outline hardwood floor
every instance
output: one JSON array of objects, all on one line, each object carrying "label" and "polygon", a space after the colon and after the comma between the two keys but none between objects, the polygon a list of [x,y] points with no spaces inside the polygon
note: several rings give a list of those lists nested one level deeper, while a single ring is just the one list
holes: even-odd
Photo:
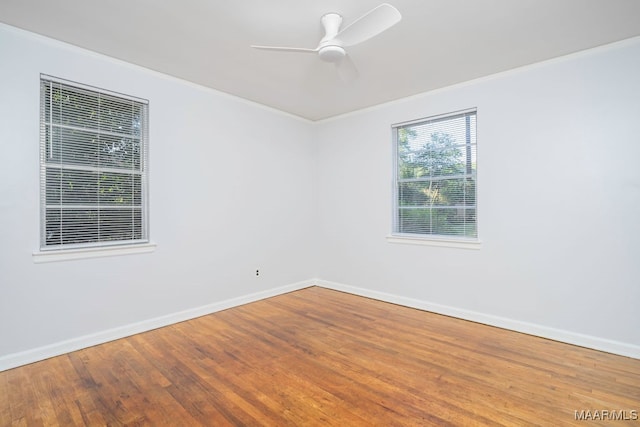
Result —
[{"label": "hardwood floor", "polygon": [[217,426],[286,425],[372,426],[473,425],[551,426],[574,425],[640,425],[640,381],[640,360],[617,356],[320,288],[312,287],[0,373],[0,426],[83,425]]}]

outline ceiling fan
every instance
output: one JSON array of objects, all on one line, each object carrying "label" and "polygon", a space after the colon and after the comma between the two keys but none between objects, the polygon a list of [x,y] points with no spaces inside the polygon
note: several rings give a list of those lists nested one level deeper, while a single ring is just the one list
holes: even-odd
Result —
[{"label": "ceiling fan", "polygon": [[336,64],[340,76],[346,81],[353,80],[357,74],[355,67],[347,54],[345,48],[361,43],[379,34],[401,21],[401,14],[396,8],[389,4],[383,3],[360,17],[344,28],[340,29],[343,18],[339,13],[327,13],[321,17],[321,22],[325,30],[324,36],[315,48],[290,47],[255,45],[250,46],[257,49],[276,51],[306,53],[316,53],[322,60]]}]

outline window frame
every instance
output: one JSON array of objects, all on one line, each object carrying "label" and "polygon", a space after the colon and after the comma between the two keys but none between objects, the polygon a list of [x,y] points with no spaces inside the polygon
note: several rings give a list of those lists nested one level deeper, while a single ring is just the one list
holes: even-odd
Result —
[{"label": "window frame", "polygon": [[478,162],[477,145],[477,107],[430,116],[404,122],[396,123],[391,125],[392,138],[392,157],[393,161],[392,174],[392,181],[391,232],[386,238],[389,243],[435,246],[468,249],[480,249],[482,243],[479,237],[479,225],[477,164],[475,175],[475,205],[476,215],[475,220],[476,236],[472,237],[423,233],[404,233],[399,231],[399,163],[398,130],[413,125],[419,125],[424,123],[467,115],[473,113],[476,118],[476,140],[474,145],[476,150],[476,163]]},{"label": "window frame", "polygon": [[[34,262],[41,262],[147,252],[154,250],[155,246],[150,240],[149,217],[148,173],[149,167],[148,153],[149,137],[149,101],[144,99],[40,73],[39,83],[40,157],[39,165],[40,177],[40,219],[39,248],[34,254]],[[45,105],[45,90],[52,85],[57,85],[86,96],[94,96],[96,101],[102,96],[120,101],[132,101],[132,108],[139,108],[141,117],[139,143],[140,154],[132,158],[131,171],[127,172],[123,168],[94,166],[83,166],[79,164],[77,168],[73,164],[56,166],[47,160],[47,145],[51,143],[46,136],[52,134],[53,128],[64,129],[59,125],[54,125],[53,120],[46,122],[47,111],[52,105]],[[132,183],[139,180],[139,201],[138,190],[132,189],[130,193],[132,213],[139,207],[140,211],[140,237],[133,236],[129,239],[111,240],[102,240],[98,239],[81,243],[71,243],[47,244],[47,168],[54,171],[56,167],[61,171],[70,168],[71,173],[84,170],[88,173],[106,173],[111,176],[118,175],[131,177]],[[107,136],[108,132],[101,129],[92,121],[89,126],[76,128],[81,132],[89,132]],[[100,206],[107,206],[98,201],[84,206],[94,206],[99,212]],[[77,209],[90,209],[80,205]],[[63,204],[60,205],[61,212],[64,211]],[[115,205],[109,210],[114,212]],[[70,204],[67,209],[73,209]],[[128,134],[122,133],[123,138]]]}]

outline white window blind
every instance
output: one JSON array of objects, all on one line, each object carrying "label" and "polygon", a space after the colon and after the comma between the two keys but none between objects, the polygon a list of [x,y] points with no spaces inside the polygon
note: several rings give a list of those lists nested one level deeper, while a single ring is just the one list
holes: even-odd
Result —
[{"label": "white window blind", "polygon": [[394,134],[395,160],[394,234],[426,237],[472,239],[477,239],[477,222],[476,183],[477,167],[476,144],[476,111],[472,110],[434,117],[414,122],[393,126]]},{"label": "white window blind", "polygon": [[61,249],[130,244],[148,242],[147,209],[147,138],[148,105],[146,101],[42,75],[41,80],[41,249]]}]

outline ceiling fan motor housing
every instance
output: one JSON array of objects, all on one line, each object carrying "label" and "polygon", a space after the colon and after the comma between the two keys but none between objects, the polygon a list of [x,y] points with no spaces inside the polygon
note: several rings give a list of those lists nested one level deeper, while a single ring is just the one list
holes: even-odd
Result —
[{"label": "ceiling fan motor housing", "polygon": [[343,47],[335,45],[328,45],[321,48],[318,52],[319,57],[323,60],[329,62],[337,62],[341,60],[346,55],[346,51]]}]

